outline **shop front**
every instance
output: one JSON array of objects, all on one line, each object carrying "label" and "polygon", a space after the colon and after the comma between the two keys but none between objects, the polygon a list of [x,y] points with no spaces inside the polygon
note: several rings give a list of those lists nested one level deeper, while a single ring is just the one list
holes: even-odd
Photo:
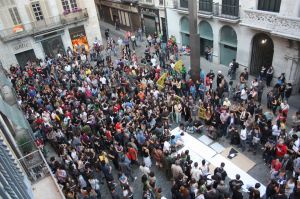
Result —
[{"label": "shop front", "polygon": [[87,38],[85,30],[83,25],[78,27],[70,28],[69,31],[71,40],[73,49],[77,52],[79,49],[83,49],[83,48],[87,51],[89,51],[89,47]]},{"label": "shop front", "polygon": [[99,12],[102,19],[106,22],[116,27],[116,29],[120,28],[125,30],[134,31],[138,30],[141,24],[141,21],[140,16],[138,12],[137,4],[133,3],[123,3],[113,2],[102,0],[104,1],[101,1],[100,11]]},{"label": "shop front", "polygon": [[139,11],[141,15],[141,27],[143,27],[144,33],[147,35],[152,34],[155,32],[159,33],[160,31],[161,33],[159,19],[160,19],[159,14],[159,10],[153,7],[148,6],[144,5],[142,5],[139,7]]},{"label": "shop front", "polygon": [[12,50],[14,53],[16,58],[19,65],[23,67],[23,66],[27,65],[27,62],[30,61],[36,60],[36,56],[31,43],[30,40],[18,40],[20,41],[13,42],[11,46]]},{"label": "shop front", "polygon": [[60,29],[55,31],[39,34],[38,34],[34,36],[35,42],[40,42],[44,52],[45,56],[52,57],[56,57],[58,53],[62,54],[66,51],[65,50],[62,40],[61,35],[64,34],[64,30],[62,29]]}]

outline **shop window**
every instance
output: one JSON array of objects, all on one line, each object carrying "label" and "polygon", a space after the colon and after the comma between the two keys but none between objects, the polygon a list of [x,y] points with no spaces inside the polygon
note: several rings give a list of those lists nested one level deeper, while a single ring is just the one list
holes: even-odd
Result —
[{"label": "shop window", "polygon": [[268,11],[273,12],[279,12],[281,4],[281,0],[259,0],[258,5],[258,10]]},{"label": "shop window", "polygon": [[9,8],[9,12],[11,16],[12,20],[14,24],[14,25],[18,25],[22,23],[20,16],[16,7],[12,7],[14,8]]},{"label": "shop window", "polygon": [[44,18],[41,7],[39,2],[34,2],[31,4],[35,19],[38,21],[43,20]]}]

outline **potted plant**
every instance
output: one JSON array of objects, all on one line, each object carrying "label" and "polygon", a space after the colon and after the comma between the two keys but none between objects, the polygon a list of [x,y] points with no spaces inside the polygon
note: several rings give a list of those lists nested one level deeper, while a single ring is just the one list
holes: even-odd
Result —
[{"label": "potted plant", "polygon": [[67,15],[71,12],[69,10],[64,10],[63,15]]}]

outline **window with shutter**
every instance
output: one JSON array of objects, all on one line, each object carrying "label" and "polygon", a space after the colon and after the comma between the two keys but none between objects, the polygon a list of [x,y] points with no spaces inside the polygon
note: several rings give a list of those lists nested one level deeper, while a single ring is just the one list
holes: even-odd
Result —
[{"label": "window with shutter", "polygon": [[9,8],[9,12],[12,20],[15,26],[16,25],[21,24],[22,22],[20,16],[16,7],[12,7],[14,8]]}]

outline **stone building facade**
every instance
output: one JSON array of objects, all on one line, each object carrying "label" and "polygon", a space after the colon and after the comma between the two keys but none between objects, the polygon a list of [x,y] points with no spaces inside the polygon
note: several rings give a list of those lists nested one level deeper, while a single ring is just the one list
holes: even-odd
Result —
[{"label": "stone building facade", "polygon": [[25,65],[28,59],[41,58],[45,58],[45,56],[56,56],[58,52],[64,52],[69,46],[75,48],[79,45],[85,47],[88,51],[97,37],[100,42],[102,41],[98,17],[98,13],[94,0],[12,0],[8,1],[4,0],[0,0],[0,59],[6,69],[12,64],[16,64]]},{"label": "stone building facade", "polygon": [[[200,52],[203,57],[206,48],[211,48],[213,52],[212,62],[219,64],[228,65],[232,59],[236,59],[241,66],[248,67],[252,75],[258,76],[262,66],[268,67],[273,65],[274,69],[274,77],[278,77],[281,73],[285,73],[287,81],[298,87],[300,82],[300,0],[255,0],[251,1],[247,0],[198,0],[198,27],[200,39]],[[169,36],[172,35],[176,36],[178,42],[182,45],[189,45],[188,1],[189,0],[173,0],[173,5],[167,7],[167,13]]]}]

